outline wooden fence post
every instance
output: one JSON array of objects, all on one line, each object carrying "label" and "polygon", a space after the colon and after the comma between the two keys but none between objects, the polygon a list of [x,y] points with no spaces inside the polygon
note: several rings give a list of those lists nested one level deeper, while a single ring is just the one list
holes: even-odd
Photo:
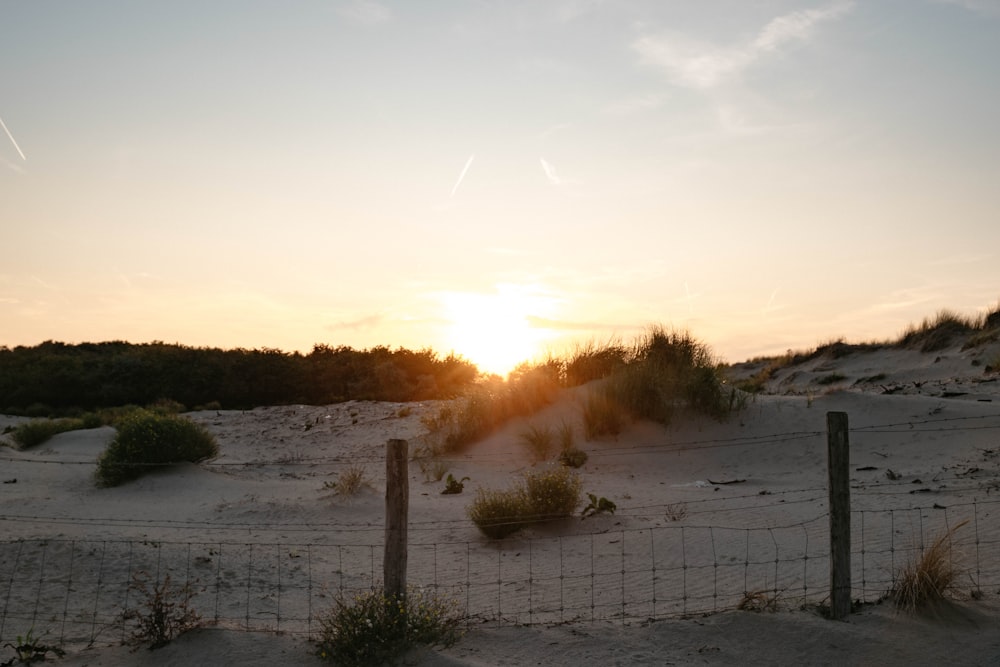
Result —
[{"label": "wooden fence post", "polygon": [[391,439],[387,441],[386,452],[385,540],[384,553],[384,593],[387,598],[401,598],[405,596],[406,590],[408,507],[408,442],[403,439]]},{"label": "wooden fence post", "polygon": [[850,515],[848,415],[844,412],[827,412],[830,535],[830,558],[831,576],[830,599],[831,618],[838,620],[846,619],[851,610],[851,519]]}]

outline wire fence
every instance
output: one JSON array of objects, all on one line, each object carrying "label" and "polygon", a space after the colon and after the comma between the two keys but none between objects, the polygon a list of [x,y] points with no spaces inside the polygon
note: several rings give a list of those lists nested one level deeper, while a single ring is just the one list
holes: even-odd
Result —
[{"label": "wire fence", "polygon": [[[538,624],[599,620],[625,623],[711,613],[738,608],[760,609],[827,602],[830,567],[826,515],[791,525],[763,528],[676,525],[578,535],[484,542],[418,543],[409,545],[410,583],[454,599],[469,623]],[[125,641],[129,629],[122,612],[147,606],[152,589],[140,582],[168,583],[175,595],[190,590],[189,606],[205,620],[225,628],[313,636],[336,598],[378,587],[382,569],[382,544],[353,545],[280,542],[183,542],[48,539],[0,542],[0,641],[10,641],[32,629],[43,629],[63,645],[103,645]],[[1000,499],[953,505],[945,510],[929,507],[853,513],[853,599],[863,602],[879,601],[892,588],[901,566],[925,551],[933,539],[965,519],[970,522],[954,534],[951,554],[964,575],[957,584],[974,597],[1000,592],[1000,542],[996,528]]]},{"label": "wire fence", "polygon": [[[693,501],[665,525],[617,530],[606,524],[602,532],[493,541],[434,541],[445,521],[414,526],[408,548],[408,582],[455,600],[469,624],[543,624],[582,621],[634,622],[712,613],[739,608],[757,609],[825,604],[829,599],[830,569],[829,518],[823,507],[823,488],[784,490],[781,498],[729,495],[725,509],[711,504],[718,500]],[[149,606],[152,587],[166,584],[207,622],[232,629],[314,636],[337,599],[378,587],[382,576],[383,541],[367,533],[374,528],[344,525],[282,524],[282,530],[303,539],[273,540],[24,539],[0,541],[0,645],[34,629],[66,646],[118,644],[129,636],[126,611]],[[871,510],[869,500],[916,495],[899,484],[883,481],[869,484],[853,493],[852,530],[852,599],[865,603],[880,600],[892,589],[903,567],[927,551],[937,538],[967,521],[950,536],[950,555],[961,575],[954,584],[972,598],[1000,595],[1000,497],[991,496],[991,481],[976,477],[979,468],[947,472],[939,481],[968,485],[975,498]],[[808,520],[761,527],[723,526],[740,506],[779,507],[797,502],[814,503],[818,512]],[[143,521],[80,519],[7,514],[0,521],[115,526],[144,526]],[[851,429],[862,437],[913,432],[914,422]],[[632,518],[664,513],[665,506],[622,508]],[[734,440],[685,443],[686,448],[735,446]],[[773,435],[777,438],[821,437],[819,432]],[[248,526],[210,525],[224,535]],[[169,526],[182,531],[196,527],[184,521]],[[938,430],[941,421],[927,420],[925,430]]]}]

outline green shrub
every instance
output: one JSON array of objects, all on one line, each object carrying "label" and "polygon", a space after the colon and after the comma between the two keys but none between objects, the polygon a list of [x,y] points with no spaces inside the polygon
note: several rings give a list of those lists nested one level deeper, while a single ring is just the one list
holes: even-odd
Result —
[{"label": "green shrub", "polygon": [[461,636],[460,625],[462,621],[455,604],[427,591],[411,588],[403,599],[387,597],[382,590],[374,590],[358,594],[349,599],[338,597],[335,608],[327,615],[319,619],[321,629],[317,650],[318,657],[335,664],[361,667],[393,662],[414,646],[452,646]]},{"label": "green shrub", "polygon": [[469,516],[483,534],[492,539],[502,539],[531,524],[571,516],[580,502],[581,482],[577,474],[564,467],[555,467],[549,469],[526,474],[522,483],[503,491],[478,489],[475,499],[468,509]]},{"label": "green shrub", "polygon": [[545,470],[526,473],[525,478],[525,494],[532,520],[548,520],[572,516],[580,502],[581,482],[577,474],[565,467],[559,466]]},{"label": "green shrub", "polygon": [[523,488],[517,488],[501,491],[480,488],[468,509],[469,516],[482,533],[492,539],[502,539],[517,532],[527,523],[530,510]]},{"label": "green shrub", "polygon": [[202,427],[183,417],[172,415],[163,415],[143,410],[136,410],[119,421],[117,425],[118,434],[98,459],[97,478],[99,486],[115,486],[135,478],[156,467],[179,462],[197,462],[216,455],[218,450],[214,437]]}]

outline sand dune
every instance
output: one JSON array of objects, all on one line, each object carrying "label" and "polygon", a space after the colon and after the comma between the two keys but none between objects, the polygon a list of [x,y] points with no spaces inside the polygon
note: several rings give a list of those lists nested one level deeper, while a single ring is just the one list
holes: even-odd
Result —
[{"label": "sand dune", "polygon": [[[464,514],[476,488],[504,488],[533,465],[518,436],[529,424],[573,424],[582,442],[580,387],[530,419],[516,420],[446,463],[456,478],[469,477],[462,495],[442,495],[414,461],[410,468],[410,582],[453,592],[473,618],[467,636],[453,648],[410,655],[409,665],[620,664],[999,664],[1000,653],[1000,381],[976,361],[993,350],[963,351],[957,346],[930,355],[895,349],[815,358],[774,375],[768,389],[725,423],[684,415],[668,428],[639,422],[615,439],[579,443],[591,458],[581,471],[584,491],[615,501],[617,513],[534,527],[498,545],[484,539]],[[32,626],[66,642],[68,665],[319,664],[306,638],[336,590],[368,587],[379,578],[384,507],[384,442],[403,437],[416,447],[425,431],[421,419],[438,405],[353,402],[328,406],[289,406],[189,414],[217,436],[221,453],[213,461],[163,470],[117,488],[99,490],[92,482],[93,461],[113,435],[112,428],[66,433],[31,451],[1,449],[0,524],[0,604],[4,604],[3,642]],[[154,652],[133,653],[118,644],[120,632],[109,622],[131,572],[155,568],[199,582],[195,603],[211,623]],[[825,414],[844,410],[850,418],[854,598],[868,603],[843,623],[819,615],[828,584]],[[969,573],[954,592],[954,602],[930,618],[898,612],[882,598],[901,562],[942,529],[968,518],[974,522],[956,536],[956,553]],[[354,464],[365,465],[371,488],[351,498],[339,497],[323,484]],[[738,611],[748,592],[761,592],[777,611]],[[0,428],[20,420],[4,416]],[[734,372],[752,374],[751,364]]]}]

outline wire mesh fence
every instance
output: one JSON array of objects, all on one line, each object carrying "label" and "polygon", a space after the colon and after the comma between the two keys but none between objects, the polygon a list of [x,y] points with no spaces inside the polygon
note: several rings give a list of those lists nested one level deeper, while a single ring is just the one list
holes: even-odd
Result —
[{"label": "wire mesh fence", "polygon": [[[829,595],[829,552],[826,515],[791,525],[761,528],[680,525],[492,542],[430,542],[409,544],[409,580],[412,585],[433,590],[457,602],[469,623],[534,624],[580,621],[632,622],[718,612],[738,608],[760,609],[825,603]],[[0,542],[0,641],[9,641],[31,629],[43,631],[63,645],[105,645],[127,640],[126,611],[149,605],[150,589],[140,583],[169,583],[173,596],[189,589],[189,606],[207,622],[232,629],[312,636],[337,597],[371,589],[380,585],[383,546],[276,542],[185,542],[46,539]],[[1000,541],[996,527],[1000,501],[989,499],[954,506],[853,512],[853,598],[867,603],[881,598],[891,589],[901,566],[922,554],[935,538],[965,519],[970,522],[954,533],[951,554],[963,576],[955,583],[974,596],[1000,592]]]}]

